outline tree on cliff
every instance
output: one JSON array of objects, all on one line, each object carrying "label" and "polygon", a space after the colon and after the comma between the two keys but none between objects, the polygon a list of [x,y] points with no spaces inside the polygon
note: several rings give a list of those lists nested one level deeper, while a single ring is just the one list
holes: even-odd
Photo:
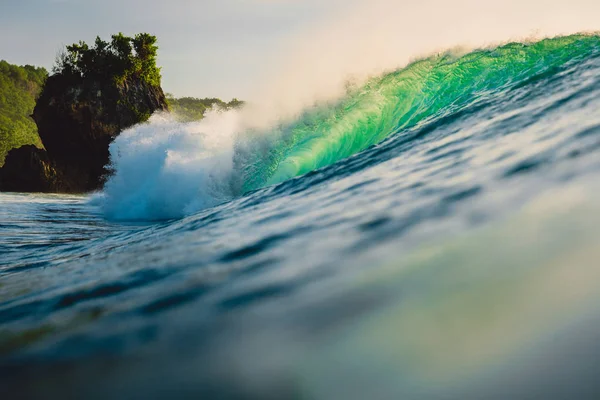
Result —
[{"label": "tree on cliff", "polygon": [[157,38],[146,33],[142,33],[129,37],[121,33],[111,36],[111,42],[106,42],[97,36],[94,46],[90,47],[83,41],[67,46],[65,50],[59,53],[53,70],[53,74],[88,79],[101,80],[112,79],[115,83],[119,84],[129,79],[139,79],[152,86],[160,86],[161,77],[160,70],[156,65],[158,47],[156,46]]}]

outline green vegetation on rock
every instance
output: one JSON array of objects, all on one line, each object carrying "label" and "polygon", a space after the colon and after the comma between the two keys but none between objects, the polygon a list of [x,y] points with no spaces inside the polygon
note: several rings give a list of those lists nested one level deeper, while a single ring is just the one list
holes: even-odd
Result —
[{"label": "green vegetation on rock", "polygon": [[159,87],[161,82],[160,68],[156,66],[156,60],[158,48],[156,44],[157,38],[147,33],[141,33],[131,37],[120,34],[112,35],[110,43],[97,37],[93,47],[82,41],[66,47],[65,51],[61,52],[57,57],[53,73],[57,75],[79,77],[88,80],[113,80],[115,84],[120,85],[132,78],[139,79],[150,86]]},{"label": "green vegetation on rock", "polygon": [[226,110],[243,106],[244,102],[234,98],[229,102],[225,102],[217,98],[206,98],[202,99],[190,97],[176,98],[172,95],[167,93],[166,95],[168,104],[171,111],[179,121],[186,122],[201,120],[204,116],[206,111],[212,108]]},{"label": "green vegetation on rock", "polygon": [[48,74],[44,68],[37,68],[29,65],[23,66],[12,65],[5,61],[0,61],[0,167],[4,164],[5,157],[9,150],[29,144],[42,148],[42,144],[37,132],[36,124],[30,117],[33,111],[36,101]]}]

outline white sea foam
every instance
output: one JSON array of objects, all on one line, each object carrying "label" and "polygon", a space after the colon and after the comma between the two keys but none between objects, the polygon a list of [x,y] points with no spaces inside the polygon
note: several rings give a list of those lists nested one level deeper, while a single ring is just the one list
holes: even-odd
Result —
[{"label": "white sea foam", "polygon": [[203,121],[191,123],[178,123],[167,115],[159,114],[152,117],[149,122],[134,127],[121,133],[110,147],[111,165],[114,173],[106,184],[102,196],[96,199],[107,218],[122,220],[178,218],[204,208],[212,206],[231,197],[233,193],[229,178],[232,171],[234,138],[238,124],[239,114],[235,111],[222,112],[210,111]]}]

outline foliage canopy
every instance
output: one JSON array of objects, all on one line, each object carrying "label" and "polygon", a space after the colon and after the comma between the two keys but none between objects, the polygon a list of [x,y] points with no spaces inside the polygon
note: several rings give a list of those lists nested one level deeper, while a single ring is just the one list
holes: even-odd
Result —
[{"label": "foliage canopy", "polygon": [[110,43],[97,37],[92,48],[83,41],[67,46],[65,50],[58,54],[52,73],[67,76],[74,76],[89,79],[113,80],[117,84],[121,84],[128,79],[135,77],[153,86],[160,86],[161,77],[159,68],[156,64],[156,60],[158,48],[156,44],[157,38],[147,33],[141,33],[131,37],[120,34],[112,35]]}]

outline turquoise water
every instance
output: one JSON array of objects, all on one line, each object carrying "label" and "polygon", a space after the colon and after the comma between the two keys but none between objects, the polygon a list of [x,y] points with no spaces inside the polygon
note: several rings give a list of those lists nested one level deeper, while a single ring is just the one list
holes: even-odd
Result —
[{"label": "turquoise water", "polygon": [[[468,398],[596,398],[600,284],[600,37],[572,36],[527,44],[513,44],[460,56],[439,55],[371,80],[336,103],[307,110],[297,121],[280,125],[266,135],[237,142],[232,158],[234,180],[226,199],[184,212],[180,218],[158,221],[150,210],[162,210],[154,204],[130,215],[116,205],[107,219],[106,209],[88,197],[0,194],[0,385],[23,397],[46,397],[339,398],[463,399]],[[170,175],[169,197],[180,195],[177,176]],[[135,221],[125,221],[117,216],[136,215]]]}]

